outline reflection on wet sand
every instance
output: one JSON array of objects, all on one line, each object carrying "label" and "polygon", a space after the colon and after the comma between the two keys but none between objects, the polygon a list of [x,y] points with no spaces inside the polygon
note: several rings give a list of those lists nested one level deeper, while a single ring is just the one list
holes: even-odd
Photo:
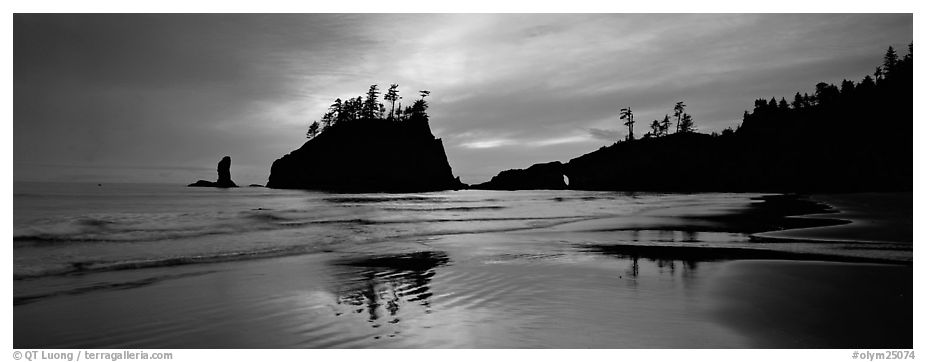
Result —
[{"label": "reflection on wet sand", "polygon": [[[661,274],[662,273],[667,270],[670,276],[674,276],[677,269],[677,264],[681,265],[681,274],[683,278],[688,278],[693,277],[698,265],[696,261],[690,260],[658,259],[660,258],[641,258],[655,265]],[[635,278],[639,276],[640,264],[641,257],[634,255],[624,255],[616,254],[612,256],[622,259],[630,260],[631,263],[625,275],[630,276]]]},{"label": "reflection on wet sand", "polygon": [[[748,248],[744,247],[739,248],[729,247],[701,246],[668,246],[645,244],[638,245],[630,244],[584,244],[579,247],[589,252],[621,257],[639,257],[649,259],[653,261],[662,260],[677,260],[691,263],[705,261],[747,260],[756,259],[835,261],[852,262],[871,262],[870,258],[851,255],[838,255],[809,252],[794,252],[787,250],[766,249],[757,246]],[[884,261],[886,263],[905,264],[901,261]]]},{"label": "reflection on wet sand", "polygon": [[[617,245],[586,245],[586,251],[616,259],[625,268],[624,277],[632,288],[645,288],[644,283],[673,280],[685,289],[691,288],[690,282],[701,284],[698,301],[713,318],[708,318],[749,338],[747,345],[753,348],[854,348],[861,345],[883,348],[910,348],[912,344],[912,267],[908,265],[833,262],[843,258],[799,254],[765,250]],[[709,269],[705,275],[695,275],[701,265]],[[681,281],[674,279],[679,264],[682,268]],[[668,278],[655,275],[668,271]]]},{"label": "reflection on wet sand", "polygon": [[[631,260],[630,266],[625,274],[634,278],[639,276],[641,258],[647,260],[656,265],[660,273],[667,269],[670,275],[675,276],[677,260],[682,266],[682,276],[686,278],[692,276],[697,266],[697,260],[690,258],[680,258],[674,255],[666,256],[659,255],[663,247],[659,246],[649,249],[643,249],[633,246],[627,247],[615,245],[588,245],[584,250],[607,255],[621,259]],[[679,232],[667,230],[657,230],[659,238],[664,241],[675,242],[699,242],[697,231],[683,231]],[[632,230],[630,241],[635,243],[640,241],[640,230]]]},{"label": "reflection on wet sand", "polygon": [[[424,313],[431,313],[431,281],[435,274],[435,269],[449,262],[448,254],[438,251],[425,251],[405,254],[347,259],[333,262],[338,277],[332,291],[337,297],[337,305],[347,307],[351,313],[368,313],[367,320],[373,328],[379,328],[384,319],[391,324],[400,323],[399,312],[404,305],[418,305],[424,308]],[[335,316],[340,316],[345,312],[340,307]]]},{"label": "reflection on wet sand", "polygon": [[[492,205],[425,204],[416,199],[388,206],[387,217],[339,220],[356,228],[331,227],[325,240],[338,240],[304,255],[220,263],[212,262],[41,279],[46,286],[27,280],[29,294],[14,288],[15,294],[44,296],[15,306],[15,345],[24,348],[367,348],[638,348],[847,347],[872,344],[881,347],[910,347],[912,332],[912,243],[828,240],[823,242],[751,236],[751,232],[819,222],[788,218],[783,197],[749,201],[739,195],[658,196],[640,206],[618,196],[610,206],[590,200],[562,201],[560,209],[519,199],[506,202],[503,214],[483,195],[478,199]],[[343,199],[353,211],[364,206],[379,214],[377,196],[360,200]],[[466,219],[450,229],[431,222],[404,223],[417,218],[432,220]],[[532,223],[554,217],[579,220],[554,226]],[[879,261],[903,265],[830,263],[821,261]],[[35,293],[38,285],[54,291],[66,285],[67,293]],[[595,213],[602,207],[615,215],[602,218]],[[297,229],[300,238],[315,232]],[[767,202],[779,210],[762,211]],[[316,216],[328,227],[328,216]],[[353,236],[339,239],[345,229]],[[113,287],[97,288],[103,280]]]}]

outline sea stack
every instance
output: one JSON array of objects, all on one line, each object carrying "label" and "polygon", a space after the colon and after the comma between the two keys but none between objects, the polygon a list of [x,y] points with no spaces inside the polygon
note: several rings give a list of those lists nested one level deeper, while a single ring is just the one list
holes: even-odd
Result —
[{"label": "sea stack", "polygon": [[378,119],[361,119],[331,127],[308,141],[299,148],[273,162],[267,187],[271,188],[324,190],[340,192],[420,192],[458,189],[466,187],[453,174],[440,139],[436,139],[431,132],[427,120],[422,117],[401,122]]},{"label": "sea stack", "polygon": [[204,180],[200,180],[187,186],[191,187],[210,187],[227,188],[238,187],[231,179],[230,173],[231,159],[229,156],[224,156],[219,162],[217,166],[218,180],[214,182]]},{"label": "sea stack", "polygon": [[381,93],[377,84],[372,84],[364,100],[362,96],[345,100],[336,99],[319,121],[310,124],[306,135],[309,139],[299,148],[273,161],[267,188],[308,189],[341,192],[423,192],[461,189],[467,186],[453,175],[442,142],[433,135],[429,126],[428,103],[425,99],[431,92],[424,89],[418,92],[421,98],[404,107],[396,102],[399,98],[398,84],[392,84],[382,97],[390,104],[388,108],[377,100]]}]

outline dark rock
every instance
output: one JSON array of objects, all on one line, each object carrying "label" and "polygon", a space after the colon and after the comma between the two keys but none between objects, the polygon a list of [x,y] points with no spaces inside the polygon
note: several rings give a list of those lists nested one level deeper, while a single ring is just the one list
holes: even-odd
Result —
[{"label": "dark rock", "polygon": [[655,191],[672,191],[683,192],[706,191],[739,191],[735,182],[737,173],[729,171],[733,166],[729,150],[723,145],[724,141],[709,135],[694,133],[684,133],[655,138],[641,139],[630,142],[619,142],[573,159],[564,165],[564,172],[569,179],[571,189],[584,190]]},{"label": "dark rock", "polygon": [[231,158],[228,156],[224,156],[217,165],[218,180],[214,182],[203,180],[199,180],[187,186],[190,187],[210,187],[227,188],[238,187],[231,179],[230,174]]},{"label": "dark rock", "polygon": [[198,180],[198,181],[188,185],[188,187],[216,187],[216,183],[211,181],[202,180]]},{"label": "dark rock", "polygon": [[558,190],[568,188],[564,179],[563,163],[556,161],[547,163],[537,164],[533,165],[526,169],[515,169],[503,171],[487,182],[472,186],[475,189],[502,190],[543,189]]},{"label": "dark rock", "polygon": [[231,159],[229,156],[224,156],[220,161],[217,166],[218,178],[217,183],[219,187],[237,187],[231,179],[230,173]]},{"label": "dark rock", "polygon": [[[569,189],[623,191],[806,193],[861,192],[880,191],[912,191],[914,178],[914,145],[911,141],[913,113],[912,46],[910,56],[892,65],[893,71],[874,80],[868,76],[854,88],[851,81],[844,81],[841,89],[834,85],[818,82],[816,94],[804,99],[798,107],[785,101],[757,99],[751,111],[744,112],[741,126],[710,135],[689,132],[621,141],[570,160],[562,168],[569,181]],[[486,185],[476,186],[510,189],[527,189],[537,187],[523,169],[502,172]]]},{"label": "dark rock", "polygon": [[314,189],[344,192],[419,192],[458,189],[467,187],[453,176],[441,140],[434,137],[426,120],[415,120],[396,122],[378,119],[363,119],[336,126],[326,130],[294,151],[273,162],[267,188]]}]

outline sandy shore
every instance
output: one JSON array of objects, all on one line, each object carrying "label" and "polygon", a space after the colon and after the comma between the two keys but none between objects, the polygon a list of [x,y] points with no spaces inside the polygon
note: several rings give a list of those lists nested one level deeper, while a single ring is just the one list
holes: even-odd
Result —
[{"label": "sandy shore", "polygon": [[177,268],[178,278],[162,275],[150,285],[122,287],[56,297],[16,306],[14,317],[14,347],[185,348],[555,348],[912,348],[912,272],[909,266],[789,261],[735,261],[689,262],[620,257],[594,253],[571,256],[567,259],[532,260],[530,255],[502,257],[484,252],[511,236],[484,236],[477,240],[468,239],[466,245],[481,244],[481,253],[468,247],[451,247],[460,240],[450,238],[438,241],[449,252],[417,251],[386,257],[322,254]]},{"label": "sandy shore", "polygon": [[[528,348],[749,347],[749,340],[715,320],[702,286],[705,278],[721,265],[676,265],[671,267],[650,262],[626,260],[591,254],[582,259],[530,261],[522,257],[501,257],[448,246],[461,240],[450,238],[439,241],[447,252],[413,251],[388,258],[322,254],[180,268],[174,272],[199,275],[164,279],[146,286],[59,296],[17,306],[14,321],[14,345],[19,348],[35,347],[238,348],[489,348],[516,347]],[[508,240],[488,235],[475,241],[485,250]]]},{"label": "sandy shore", "polygon": [[716,315],[722,323],[750,336],[754,348],[913,348],[913,267],[875,264],[787,261],[734,261],[727,264],[719,275],[711,281],[710,294],[716,301]]},{"label": "sandy shore", "polygon": [[794,218],[813,219],[843,219],[851,222],[845,224],[792,229],[758,234],[758,236],[771,238],[798,239],[833,241],[849,241],[912,244],[913,216],[913,193],[871,193],[867,194],[833,194],[813,195],[808,198],[834,207],[835,212],[803,215]]},{"label": "sandy shore", "polygon": [[[14,348],[912,348],[912,266],[904,263],[885,264],[761,259],[783,254],[744,254],[716,255],[667,252],[654,246],[615,247],[607,241],[630,232],[643,244],[681,235],[683,244],[687,232],[701,239],[737,237],[727,220],[685,219],[699,231],[673,231],[666,218],[646,214],[617,229],[580,232],[567,225],[547,231],[485,233],[438,236],[332,252],[234,262],[187,265],[45,278],[28,282],[30,292],[61,290],[60,285],[85,285],[67,292],[20,299],[14,310]],[[866,221],[865,208],[846,208],[845,218]],[[853,236],[858,227],[849,224],[825,231]],[[869,222],[867,228],[883,227],[884,223]],[[648,230],[658,223],[667,229]]]}]

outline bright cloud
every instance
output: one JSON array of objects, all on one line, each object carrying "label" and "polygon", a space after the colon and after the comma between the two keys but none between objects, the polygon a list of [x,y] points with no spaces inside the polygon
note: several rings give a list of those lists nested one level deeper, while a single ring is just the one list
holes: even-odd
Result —
[{"label": "bright cloud", "polygon": [[[264,182],[272,161],[303,144],[306,125],[318,119],[335,98],[357,97],[371,84],[399,83],[403,103],[417,98],[417,90],[431,89],[431,126],[443,141],[454,172],[470,183],[485,181],[500,170],[579,156],[622,137],[627,131],[617,117],[618,109],[631,105],[641,125],[663,117],[677,101],[685,100],[699,130],[713,132],[736,124],[755,97],[789,96],[798,91],[812,91],[815,82],[857,79],[872,72],[888,44],[903,50],[912,39],[912,14],[400,14],[174,15],[18,14],[14,16],[14,176],[35,179],[51,179],[37,164],[64,164],[113,168],[106,180],[121,174],[125,181],[142,181],[121,164],[152,164],[182,167],[211,167],[221,155],[232,155],[236,169],[247,169],[252,178],[241,183]],[[175,171],[162,182],[186,182],[193,178]]]}]

